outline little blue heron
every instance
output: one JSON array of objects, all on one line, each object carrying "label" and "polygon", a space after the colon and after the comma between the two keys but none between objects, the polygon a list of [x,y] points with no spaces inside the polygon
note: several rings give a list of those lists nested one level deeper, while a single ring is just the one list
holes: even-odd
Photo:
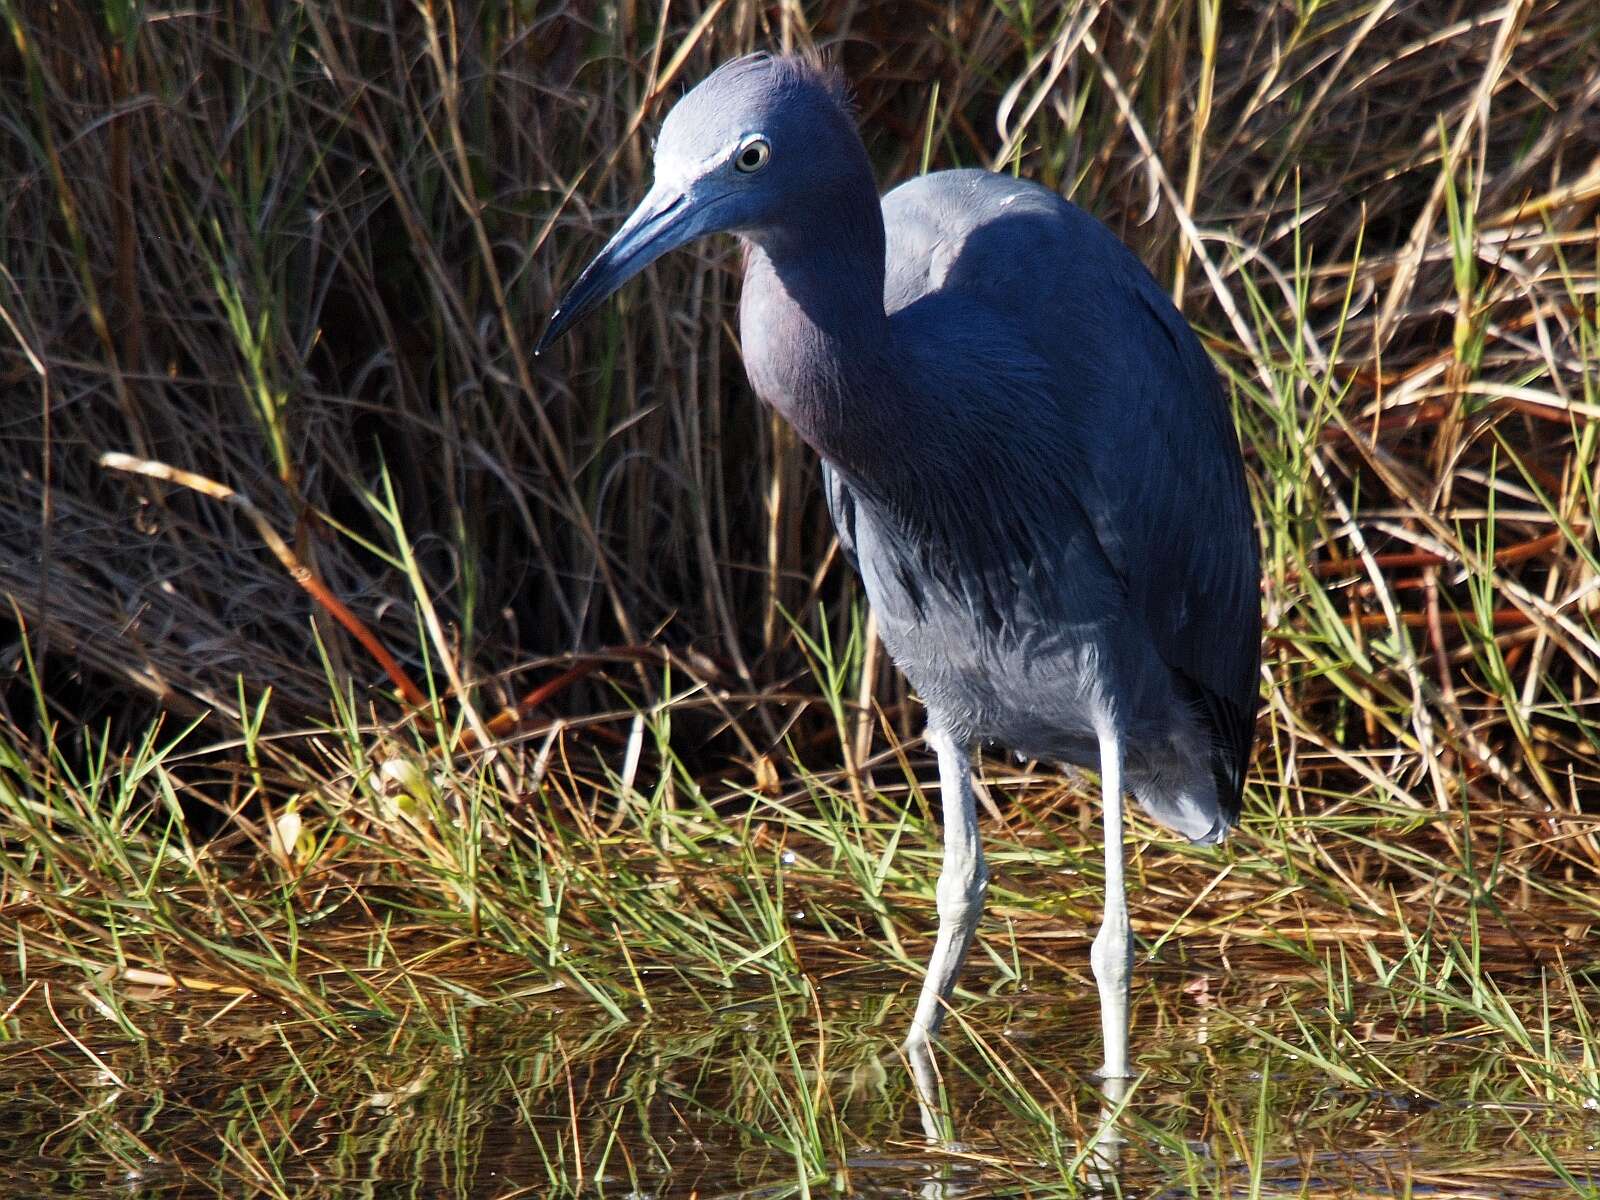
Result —
[{"label": "little blue heron", "polygon": [[1099,768],[1105,823],[1105,913],[1090,956],[1100,993],[1105,1079],[1128,1076],[1128,995],[1133,953],[1124,882],[1123,787],[1157,821],[1197,842],[1219,842],[1237,821],[1257,706],[1260,633],[1258,552],[1238,442],[1218,378],[1193,333],[1141,262],[1101,223],[1044,186],[970,168],[930,173],[880,197],[840,74],[805,58],[756,55],[727,62],[681,99],[660,128],[653,187],[559,303],[537,348],[544,349],[658,256],[708,233],[735,232],[746,248],[740,327],[745,368],[756,394],[783,415],[821,458],[827,501],[840,540],[862,577],[884,643],[927,707],[927,741],[937,754],[944,821],[944,859],[936,890],[939,932],[905,1047],[921,1090],[931,1093],[931,1049],[978,922],[987,886],[972,783],[972,750],[991,741],[1031,758]]}]

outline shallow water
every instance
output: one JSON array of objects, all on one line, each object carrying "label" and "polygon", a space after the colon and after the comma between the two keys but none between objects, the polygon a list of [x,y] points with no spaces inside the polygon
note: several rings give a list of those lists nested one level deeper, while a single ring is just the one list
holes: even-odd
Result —
[{"label": "shallow water", "polygon": [[1093,991],[1065,977],[1035,975],[1024,989],[969,1000],[941,1058],[949,1096],[945,1139],[931,1145],[894,1046],[910,1001],[901,972],[852,970],[782,994],[697,994],[663,984],[635,1022],[609,1023],[560,991],[485,1006],[422,1004],[398,1027],[350,1013],[332,1038],[270,1005],[168,995],[126,1005],[142,1040],[129,1037],[61,981],[46,1005],[21,1004],[0,1047],[0,1160],[8,1164],[8,1195],[47,1197],[221,1195],[720,1197],[943,1197],[1101,1194],[1505,1196],[1567,1194],[1600,1178],[1600,1113],[1540,1083],[1534,1058],[1520,1065],[1500,1038],[1442,1011],[1401,1013],[1381,988],[1356,989],[1353,1009],[1331,1012],[1325,987],[1287,976],[1146,975],[1136,993],[1136,1048],[1144,1071],[1111,1141],[1085,1154],[1101,1120],[1101,1097],[1088,1077],[1099,1034]]}]

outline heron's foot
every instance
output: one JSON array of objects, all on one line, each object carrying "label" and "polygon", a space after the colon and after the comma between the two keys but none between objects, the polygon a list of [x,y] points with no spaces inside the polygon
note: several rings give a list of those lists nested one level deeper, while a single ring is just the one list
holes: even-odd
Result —
[{"label": "heron's foot", "polygon": [[935,1034],[919,1023],[913,1025],[902,1046],[907,1058],[916,1094],[921,1122],[925,1137],[932,1143],[942,1144],[949,1139],[950,1133],[941,1102],[940,1082],[932,1051]]},{"label": "heron's foot", "polygon": [[1122,1149],[1127,1140],[1117,1123],[1117,1116],[1128,1094],[1129,1081],[1124,1077],[1110,1078],[1102,1077],[1100,1082],[1101,1100],[1100,1116],[1085,1163],[1091,1196],[1120,1196],[1124,1195],[1119,1183]]}]

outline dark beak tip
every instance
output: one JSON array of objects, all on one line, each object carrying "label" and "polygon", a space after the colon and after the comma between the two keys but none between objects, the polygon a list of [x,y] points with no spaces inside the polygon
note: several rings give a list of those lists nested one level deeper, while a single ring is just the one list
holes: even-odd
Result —
[{"label": "dark beak tip", "polygon": [[535,357],[541,356],[559,338],[561,331],[558,324],[562,316],[562,311],[558,308],[550,316],[543,331],[534,345],[533,352]]}]

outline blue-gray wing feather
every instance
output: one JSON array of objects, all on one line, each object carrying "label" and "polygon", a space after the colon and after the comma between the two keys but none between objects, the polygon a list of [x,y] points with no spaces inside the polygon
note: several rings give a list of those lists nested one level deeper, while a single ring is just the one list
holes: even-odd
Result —
[{"label": "blue-gray wing feather", "polygon": [[[1257,711],[1260,634],[1258,549],[1237,438],[1217,374],[1191,330],[1138,259],[1102,224],[1046,189],[1002,175],[953,170],[914,180],[884,197],[890,245],[886,303],[892,313],[944,293],[984,307],[1002,319],[993,325],[1017,332],[1049,377],[1024,406],[1012,401],[1020,427],[998,434],[1026,453],[1059,453],[1064,468],[1054,474],[1062,510],[1087,515],[1105,558],[1120,578],[1130,606],[1142,615],[1153,644],[1214,733],[1213,770],[1228,817],[1236,817]],[[855,514],[847,487],[830,472],[829,502],[844,539]]]},{"label": "blue-gray wing feather", "polygon": [[856,506],[854,497],[841,475],[824,459],[822,466],[822,477],[826,501],[840,544],[841,549],[858,573],[860,569],[856,546]]}]

